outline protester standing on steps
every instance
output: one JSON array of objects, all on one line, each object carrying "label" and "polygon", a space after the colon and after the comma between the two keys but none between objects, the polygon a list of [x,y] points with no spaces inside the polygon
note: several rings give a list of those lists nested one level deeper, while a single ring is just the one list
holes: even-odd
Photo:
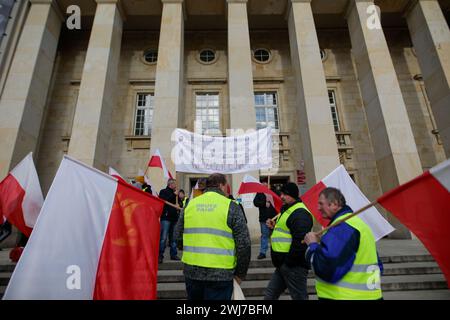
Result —
[{"label": "protester standing on steps", "polygon": [[[304,241],[308,244],[307,259],[311,262],[316,278],[316,289],[319,299],[348,300],[375,300],[382,299],[380,277],[383,267],[377,253],[375,239],[369,226],[357,216],[331,228],[320,237],[316,234],[311,232],[306,235]],[[347,203],[341,191],[335,188],[326,188],[319,194],[318,208],[324,218],[330,220],[330,226],[354,213]]]},{"label": "protester standing on steps", "polygon": [[281,214],[276,223],[270,219],[267,220],[267,226],[273,230],[271,238],[271,255],[273,264],[276,268],[266,290],[264,300],[276,300],[287,288],[293,300],[308,300],[307,285],[307,278],[310,267],[309,263],[305,258],[305,254],[307,247],[302,241],[307,233],[311,231],[313,226],[313,216],[299,198],[299,189],[295,183],[288,183],[281,189],[281,198],[284,204],[281,210]]},{"label": "protester standing on steps", "polygon": [[183,237],[183,253],[182,260],[184,264],[184,273],[188,300],[230,300],[233,292],[233,279],[240,283],[246,276],[250,261],[251,247],[249,232],[241,209],[237,204],[226,196],[228,182],[223,174],[212,174],[207,181],[207,187],[202,195],[191,200],[185,210],[180,216],[175,233],[176,238]]},{"label": "protester standing on steps", "polygon": [[[257,193],[253,201],[254,206],[258,208],[259,212],[259,218],[261,233],[260,252],[257,259],[265,259],[267,250],[269,246],[269,241],[271,233],[271,229],[266,225],[266,221],[275,217],[277,213],[275,209],[264,193]],[[262,182],[263,186],[268,186],[267,182]]]},{"label": "protester standing on steps", "polygon": [[[178,220],[179,213],[177,209],[173,207],[166,204],[163,208],[163,212],[160,219],[161,227],[160,238],[159,259],[159,263],[163,262],[167,239],[169,239],[170,250],[170,254],[171,260],[181,260],[177,255],[177,245],[173,235],[175,226]],[[177,192],[176,189],[177,187],[175,179],[169,179],[167,183],[167,187],[161,190],[159,194],[160,198],[171,203],[175,205],[176,203]]]}]

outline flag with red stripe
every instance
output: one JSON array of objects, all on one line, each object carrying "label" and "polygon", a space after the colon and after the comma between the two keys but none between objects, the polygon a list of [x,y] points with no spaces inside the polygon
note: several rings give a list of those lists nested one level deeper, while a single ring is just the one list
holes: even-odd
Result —
[{"label": "flag with red stripe", "polygon": [[450,201],[450,159],[427,171],[418,177],[407,183],[400,186],[385,194],[378,199],[378,203],[394,215],[411,231],[417,236],[434,258],[439,265],[446,278],[448,284],[450,289],[450,211],[449,207]]},{"label": "flag with red stripe", "polygon": [[34,226],[44,201],[42,191],[39,182],[38,176],[33,162],[32,153],[29,153],[0,183],[0,222],[3,223],[6,219],[28,237],[29,237]]},{"label": "flag with red stripe", "polygon": [[250,175],[245,175],[241,184],[238,191],[238,194],[259,193],[264,193],[267,199],[272,205],[279,214],[283,203],[280,197],[266,186],[259,182],[257,179]]},{"label": "flag with red stripe", "polygon": [[[343,165],[341,165],[306,192],[301,198],[302,200],[321,225],[325,227],[329,224],[329,220],[324,219],[318,209],[318,201],[320,192],[327,187],[333,187],[339,189],[343,194],[346,200],[346,203],[355,211],[369,204],[370,202],[351,178]],[[393,226],[385,219],[375,207],[371,207],[359,215],[362,220],[370,227],[377,241],[395,230]]]},{"label": "flag with red stripe", "polygon": [[169,170],[167,168],[163,158],[162,157],[160,153],[159,149],[156,149],[154,154],[150,159],[148,163],[148,167],[154,167],[161,168],[163,171],[164,177],[167,179],[173,179],[173,177]]},{"label": "flag with red stripe", "polygon": [[4,299],[156,299],[159,236],[160,226],[159,220],[164,203],[159,199],[130,185],[68,157],[64,157],[43,206],[34,230],[16,267],[4,295]]}]

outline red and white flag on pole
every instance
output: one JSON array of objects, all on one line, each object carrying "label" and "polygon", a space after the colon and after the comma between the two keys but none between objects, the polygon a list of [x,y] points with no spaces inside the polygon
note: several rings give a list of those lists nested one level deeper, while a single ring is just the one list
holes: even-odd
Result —
[{"label": "red and white flag on pole", "polygon": [[7,220],[18,228],[24,234],[29,237],[34,226],[44,201],[42,191],[39,182],[38,176],[33,162],[32,153],[29,153],[6,177],[0,184],[0,222],[2,223]]},{"label": "red and white flag on pole", "polygon": [[278,213],[280,211],[283,203],[280,197],[266,186],[261,183],[257,179],[250,175],[246,174],[243,179],[238,191],[238,194],[259,193],[263,193],[266,195],[266,199],[271,202],[271,203]]},{"label": "red and white flag on pole", "polygon": [[126,181],[114,168],[110,167],[109,168],[109,172],[108,170],[109,175],[110,175],[126,183]]},{"label": "red and white flag on pole", "polygon": [[167,168],[165,164],[164,160],[161,155],[159,149],[156,149],[154,154],[150,159],[148,163],[148,167],[157,167],[162,169],[163,171],[164,177],[167,179],[172,179],[173,177],[169,170]]},{"label": "red and white flag on pole", "polygon": [[378,203],[395,216],[411,231],[418,237],[434,258],[439,265],[446,278],[449,287],[450,289],[450,211],[449,207],[450,203],[450,158],[442,163],[436,166],[409,182],[400,186],[385,194],[378,199]]},{"label": "red and white flag on pole", "polygon": [[[318,201],[320,192],[327,187],[333,187],[339,189],[343,194],[346,200],[347,205],[351,207],[353,210],[357,210],[369,204],[370,202],[350,177],[343,165],[341,165],[300,197],[304,203],[322,226],[326,227],[330,221],[323,218],[318,210]],[[395,229],[379,212],[375,207],[372,207],[359,215],[359,216],[371,229],[377,241],[395,230]]]},{"label": "red and white flag on pole", "polygon": [[119,180],[68,157],[64,157],[44,203],[34,230],[16,267],[4,295],[4,299],[156,299],[159,237],[160,225],[159,221],[164,202]]}]

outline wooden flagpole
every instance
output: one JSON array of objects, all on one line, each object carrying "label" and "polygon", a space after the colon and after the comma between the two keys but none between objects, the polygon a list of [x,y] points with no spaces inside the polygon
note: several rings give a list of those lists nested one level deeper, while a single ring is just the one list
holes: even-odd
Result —
[{"label": "wooden flagpole", "polygon": [[[374,206],[379,202],[375,201],[374,201],[356,211],[345,218],[321,230],[320,232],[316,233],[319,236],[323,235],[326,232],[333,227],[334,227],[341,224],[354,217],[360,214],[366,210]],[[302,242],[303,245],[304,241],[304,239]]]}]

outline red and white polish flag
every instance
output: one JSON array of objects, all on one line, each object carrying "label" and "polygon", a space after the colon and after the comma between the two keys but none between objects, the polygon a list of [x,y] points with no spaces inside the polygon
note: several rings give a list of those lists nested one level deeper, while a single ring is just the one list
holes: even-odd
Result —
[{"label": "red and white polish flag", "polygon": [[65,156],[62,161],[45,201],[33,232],[14,271],[3,299],[156,299],[160,217],[164,203],[160,199],[156,198],[106,174]]},{"label": "red and white polish flag", "polygon": [[[320,192],[327,187],[333,187],[339,189],[343,194],[346,200],[347,205],[351,207],[355,211],[369,204],[370,202],[350,177],[343,165],[341,165],[306,192],[301,198],[304,203],[322,226],[326,227],[329,223],[329,220],[323,219],[318,209],[318,201]],[[376,207],[372,207],[359,215],[359,216],[371,229],[377,241],[396,229],[380,214]]]},{"label": "red and white polish flag", "polygon": [[31,233],[43,204],[44,200],[37,173],[33,162],[32,153],[29,153],[6,177],[0,184],[0,222],[7,220],[28,237]]},{"label": "red and white polish flag", "polygon": [[162,169],[163,171],[164,177],[167,179],[173,179],[173,177],[169,170],[167,168],[165,164],[164,160],[161,155],[159,149],[156,149],[154,154],[150,159],[148,163],[148,167],[157,167]]},{"label": "red and white polish flag", "polygon": [[442,163],[425,172],[421,175],[407,183],[400,186],[385,194],[378,199],[378,203],[391,213],[412,232],[417,236],[437,262],[445,276],[450,289],[450,211],[449,207],[450,203],[450,158]]},{"label": "red and white polish flag", "polygon": [[109,166],[108,174],[112,176],[126,183],[127,183],[126,181],[114,168],[110,167]]},{"label": "red and white polish flag", "polygon": [[259,180],[250,175],[246,174],[243,179],[238,191],[238,194],[260,193],[264,193],[266,195],[266,199],[271,202],[272,205],[279,214],[283,203],[280,197],[266,186],[259,182]]}]

